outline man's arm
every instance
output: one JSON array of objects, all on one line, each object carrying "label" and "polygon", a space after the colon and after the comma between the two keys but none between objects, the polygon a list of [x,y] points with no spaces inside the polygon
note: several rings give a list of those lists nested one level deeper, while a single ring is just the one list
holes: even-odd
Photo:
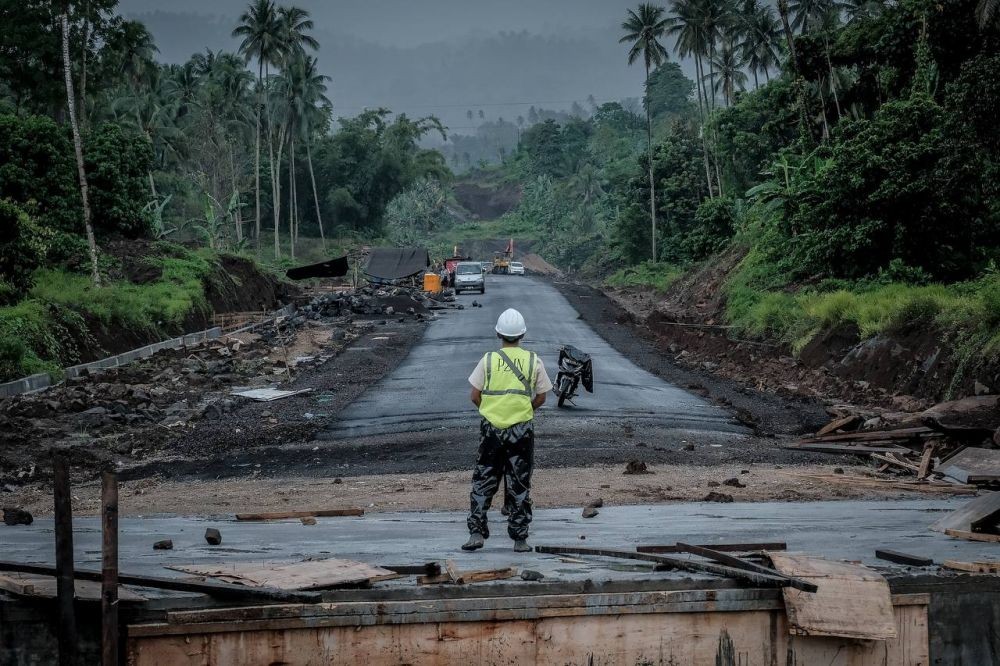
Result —
[{"label": "man's arm", "polygon": [[543,392],[535,395],[532,401],[532,409],[536,410],[542,406],[545,403],[547,394]]},{"label": "man's arm", "polygon": [[482,393],[478,388],[473,387],[471,393],[471,400],[474,405],[478,408],[481,404]]}]

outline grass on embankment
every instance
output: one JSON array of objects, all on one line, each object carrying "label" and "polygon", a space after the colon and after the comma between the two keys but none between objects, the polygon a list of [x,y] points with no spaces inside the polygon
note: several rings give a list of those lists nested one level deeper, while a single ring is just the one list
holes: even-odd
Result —
[{"label": "grass on embankment", "polygon": [[766,264],[755,261],[752,252],[727,282],[727,319],[740,334],[769,339],[786,344],[795,352],[799,351],[817,334],[844,324],[855,324],[862,339],[901,330],[919,324],[945,337],[961,365],[1000,356],[1000,274],[991,271],[976,280],[961,283],[917,285],[897,282],[864,281],[839,285],[835,288],[807,288],[794,291],[780,289],[780,276],[770,274]]},{"label": "grass on embankment", "polygon": [[684,271],[676,266],[664,263],[648,262],[620,269],[604,280],[607,286],[618,288],[633,287],[647,287],[659,292],[664,292],[679,278],[683,275]]},{"label": "grass on embankment", "polygon": [[99,288],[93,286],[88,275],[53,269],[41,269],[34,274],[35,284],[25,299],[16,304],[0,308],[0,381],[7,381],[35,373],[48,372],[58,376],[62,367],[80,362],[86,350],[79,348],[92,345],[91,327],[97,325],[109,334],[125,332],[154,339],[178,333],[187,317],[198,310],[207,308],[205,285],[219,269],[213,252],[206,250],[191,251],[175,244],[160,244],[164,254],[146,257],[145,262],[161,272],[157,279],[141,284],[124,281],[112,281]]}]

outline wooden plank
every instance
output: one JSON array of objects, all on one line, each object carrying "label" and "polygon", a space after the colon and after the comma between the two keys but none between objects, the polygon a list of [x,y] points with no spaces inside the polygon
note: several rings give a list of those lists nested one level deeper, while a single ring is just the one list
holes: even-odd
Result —
[{"label": "wooden plank", "polygon": [[[781,551],[786,550],[787,546],[785,542],[761,542],[757,543],[706,544],[699,544],[703,548],[708,548],[718,552]],[[673,553],[684,552],[678,549],[678,544],[670,545],[649,545],[637,546],[636,551],[643,553]]]},{"label": "wooden plank", "polygon": [[898,551],[886,549],[876,549],[875,554],[876,558],[904,565],[921,567],[934,565],[934,561],[929,558],[909,554]]},{"label": "wooden plank", "polygon": [[458,572],[457,567],[454,561],[450,559],[445,561],[447,575],[452,583],[459,584],[463,582],[461,577]]},{"label": "wooden plank", "polygon": [[34,596],[35,592],[35,585],[30,581],[13,576],[0,576],[0,589],[19,596]]},{"label": "wooden plank", "polygon": [[872,453],[870,457],[884,462],[910,471],[917,472],[919,471],[918,465],[900,459],[896,457],[893,454],[883,455],[876,453]]},{"label": "wooden plank", "polygon": [[396,573],[402,575],[439,575],[441,572],[441,566],[439,562],[428,562],[424,564],[413,565],[409,564],[403,565],[388,565],[382,564],[376,566]]},{"label": "wooden plank", "polygon": [[864,431],[851,433],[828,435],[821,437],[804,438],[798,441],[805,442],[847,442],[851,441],[860,442],[903,440],[915,439],[921,436],[934,434],[932,430],[926,427],[914,427],[894,430],[872,431]]},{"label": "wooden plank", "polygon": [[944,533],[949,536],[956,538],[960,538],[973,541],[995,543],[1000,543],[1000,535],[981,533],[952,529],[945,529]]},{"label": "wooden plank", "polygon": [[939,471],[964,483],[984,483],[1000,481],[1000,450],[971,447],[967,447],[943,463]]},{"label": "wooden plank", "polygon": [[648,561],[663,565],[667,565],[672,568],[700,573],[708,573],[741,580],[762,586],[783,587],[789,585],[789,579],[783,576],[776,576],[758,573],[718,564],[632,551],[566,546],[535,546],[536,552],[552,554],[587,555]]},{"label": "wooden plank", "polygon": [[931,470],[934,452],[936,447],[933,443],[926,444],[918,467],[917,478],[921,480],[927,478]]},{"label": "wooden plank", "polygon": [[102,473],[102,556],[101,633],[102,666],[118,666],[119,629],[118,614],[118,486],[116,474],[107,471]]},{"label": "wooden plank", "polygon": [[[169,590],[207,594],[222,599],[275,601],[313,603],[321,601],[321,594],[313,592],[303,592],[265,588],[256,588],[217,582],[132,574],[119,572],[119,584]],[[19,572],[51,576],[56,575],[56,567],[7,561],[0,561],[0,571]],[[101,582],[103,577],[99,570],[75,569],[73,578],[83,580]]]},{"label": "wooden plank", "polygon": [[837,454],[856,454],[860,455],[876,453],[899,452],[910,452],[910,449],[897,446],[871,446],[829,443],[817,443],[795,443],[782,445],[780,448],[813,452]]},{"label": "wooden plank", "polygon": [[316,590],[352,584],[361,584],[400,577],[396,572],[355,561],[332,558],[291,563],[273,564],[257,562],[241,562],[221,564],[193,564],[169,565],[170,569],[213,578],[240,585],[290,590]]},{"label": "wooden plank", "polygon": [[821,437],[825,435],[831,434],[838,430],[845,429],[853,430],[862,423],[862,419],[858,414],[853,414],[832,421],[823,427],[816,433],[815,437]]},{"label": "wooden plank", "polygon": [[53,489],[55,545],[57,588],[58,622],[58,649],[60,666],[75,666],[77,659],[77,639],[75,611],[73,532],[72,519],[71,485],[68,462],[62,454],[58,453],[53,456]]},{"label": "wooden plank", "polygon": [[818,636],[833,636],[869,640],[885,640],[897,637],[889,585],[882,576],[861,565],[827,560],[796,553],[770,553],[775,569],[786,575],[816,583],[818,590],[812,594],[789,588],[783,589],[790,632],[797,635]]},{"label": "wooden plank", "polygon": [[345,508],[297,511],[286,511],[236,514],[236,519],[240,521],[265,521],[269,520],[294,519],[305,517],[333,517],[360,516],[364,515],[364,509],[357,507],[347,507]]},{"label": "wooden plank", "polygon": [[956,510],[942,517],[929,526],[932,531],[944,532],[948,529],[972,532],[972,523],[982,518],[993,514],[1000,509],[1000,492],[985,493]]},{"label": "wooden plank", "polygon": [[990,574],[996,574],[1000,573],[1000,562],[994,561],[983,561],[967,562],[952,560],[947,560],[942,563],[942,567],[953,570],[975,573]]},{"label": "wooden plank", "polygon": [[901,481],[836,474],[815,474],[778,470],[779,474],[817,481],[838,483],[883,490],[898,490],[939,494],[950,494],[969,495],[976,494],[980,491],[973,486],[923,481]]},{"label": "wooden plank", "polygon": [[499,569],[459,572],[457,571],[444,573],[436,576],[422,576],[418,577],[417,582],[422,585],[443,584],[466,584],[513,578],[517,573],[517,568]]},{"label": "wooden plank", "polygon": [[[743,560],[737,557],[707,548],[682,543],[678,542],[676,545],[685,552],[707,558],[722,564],[749,571],[767,575],[783,575],[773,569],[754,563]],[[814,592],[818,589],[815,584],[791,577],[787,577],[789,581],[789,587],[809,592]]]}]

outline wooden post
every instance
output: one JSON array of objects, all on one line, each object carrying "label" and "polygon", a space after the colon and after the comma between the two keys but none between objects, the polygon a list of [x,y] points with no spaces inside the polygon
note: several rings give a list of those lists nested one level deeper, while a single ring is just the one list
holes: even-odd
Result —
[{"label": "wooden post", "polygon": [[53,458],[54,475],[53,480],[57,594],[59,616],[58,633],[59,661],[60,666],[76,666],[77,639],[74,606],[75,595],[73,537],[70,479],[67,461],[61,454],[55,454]]},{"label": "wooden post", "polygon": [[102,616],[102,666],[118,666],[118,625],[118,486],[116,473],[106,471],[102,475]]}]

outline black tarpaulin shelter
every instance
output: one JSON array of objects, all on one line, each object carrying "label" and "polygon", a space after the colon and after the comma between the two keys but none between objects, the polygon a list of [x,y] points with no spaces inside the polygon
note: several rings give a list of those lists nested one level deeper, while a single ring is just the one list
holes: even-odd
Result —
[{"label": "black tarpaulin shelter", "polygon": [[341,257],[318,263],[293,268],[286,271],[286,275],[289,279],[296,280],[301,280],[311,278],[340,277],[347,275],[349,269],[347,255]]},{"label": "black tarpaulin shelter", "polygon": [[411,277],[424,272],[430,265],[429,254],[426,248],[414,248],[374,248],[371,252],[364,270],[366,276],[380,280],[397,280]]}]

